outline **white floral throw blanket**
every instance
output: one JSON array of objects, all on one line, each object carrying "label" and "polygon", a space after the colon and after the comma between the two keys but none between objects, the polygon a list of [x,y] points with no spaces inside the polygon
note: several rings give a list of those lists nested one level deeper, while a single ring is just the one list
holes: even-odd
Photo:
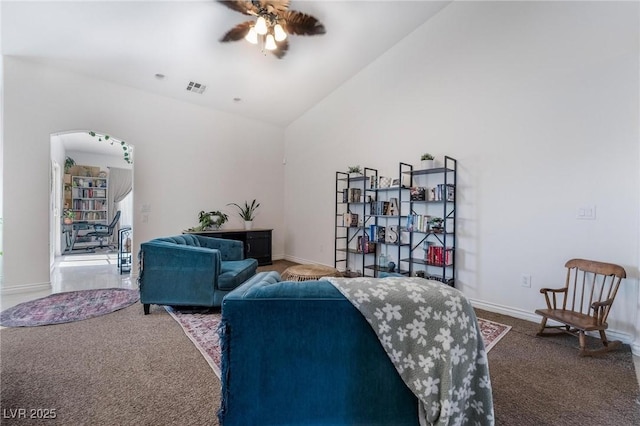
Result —
[{"label": "white floral throw blanket", "polygon": [[486,353],[473,308],[461,292],[442,283],[421,278],[397,277],[382,278],[361,277],[357,278],[323,278],[331,283],[360,311],[371,325],[392,362],[406,384],[420,401],[418,414],[421,425],[494,425],[494,416],[491,385]]}]

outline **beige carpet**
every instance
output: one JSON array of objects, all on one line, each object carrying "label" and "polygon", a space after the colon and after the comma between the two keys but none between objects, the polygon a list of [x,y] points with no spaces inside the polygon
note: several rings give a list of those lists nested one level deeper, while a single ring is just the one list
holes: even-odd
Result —
[{"label": "beige carpet", "polygon": [[[220,382],[206,361],[163,307],[152,306],[150,315],[144,317],[142,306],[137,304],[105,316],[73,323],[29,328],[9,328],[0,330],[0,406],[5,410],[20,408],[47,408],[56,410],[57,418],[53,420],[0,419],[3,425],[217,425],[216,413],[220,400]],[[635,401],[639,394],[631,353],[628,346],[603,358],[578,358],[576,338],[535,338],[536,324],[484,311],[477,311],[478,316],[514,327],[489,353],[489,358],[497,425],[581,425],[640,425],[640,408]],[[279,263],[274,269],[287,267]]]}]

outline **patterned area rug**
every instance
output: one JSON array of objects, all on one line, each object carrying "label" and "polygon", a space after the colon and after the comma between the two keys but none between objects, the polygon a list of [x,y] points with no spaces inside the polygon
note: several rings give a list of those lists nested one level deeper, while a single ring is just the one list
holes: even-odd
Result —
[{"label": "patterned area rug", "polygon": [[[167,311],[180,325],[187,336],[194,344],[214,371],[216,375],[220,378],[220,373],[221,355],[219,337],[217,331],[220,323],[221,315],[219,311],[214,311],[210,313],[189,313],[177,311],[173,307],[165,306]],[[503,338],[512,327],[503,324],[479,318],[478,321],[485,346],[487,352],[497,344],[499,340]]]},{"label": "patterned area rug", "polygon": [[6,327],[24,327],[48,325],[72,322],[92,318],[110,313],[134,304],[139,300],[139,291],[119,288],[112,288],[108,289],[84,290],[58,293],[42,298],[22,303],[7,309],[0,313],[0,325]]},{"label": "patterned area rug", "polygon": [[222,377],[220,371],[221,359],[221,354],[219,336],[217,331],[221,318],[221,314],[219,310],[211,313],[187,313],[179,311],[169,306],[164,306],[167,311],[180,325],[187,336],[194,344],[214,371],[218,378]]},{"label": "patterned area rug", "polygon": [[507,333],[513,327],[481,318],[477,318],[479,324],[485,347],[486,352],[489,352]]}]

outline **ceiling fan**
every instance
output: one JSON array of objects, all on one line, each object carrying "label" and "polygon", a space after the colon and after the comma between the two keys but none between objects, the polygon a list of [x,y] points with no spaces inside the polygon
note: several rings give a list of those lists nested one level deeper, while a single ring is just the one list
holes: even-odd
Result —
[{"label": "ceiling fan", "polygon": [[282,58],[287,52],[289,45],[287,35],[319,35],[325,33],[325,28],[315,17],[293,10],[289,10],[289,0],[217,0],[227,7],[242,14],[257,17],[255,21],[246,21],[237,25],[226,33],[219,41],[224,42],[237,41],[243,38],[253,44],[260,44],[263,52],[269,51],[278,58]]}]

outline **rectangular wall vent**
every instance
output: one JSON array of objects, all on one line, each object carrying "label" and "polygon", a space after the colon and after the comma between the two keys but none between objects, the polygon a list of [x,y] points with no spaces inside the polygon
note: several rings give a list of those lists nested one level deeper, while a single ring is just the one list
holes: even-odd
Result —
[{"label": "rectangular wall vent", "polygon": [[186,89],[188,91],[199,94],[202,94],[206,88],[206,86],[202,84],[191,81],[188,85]]}]

